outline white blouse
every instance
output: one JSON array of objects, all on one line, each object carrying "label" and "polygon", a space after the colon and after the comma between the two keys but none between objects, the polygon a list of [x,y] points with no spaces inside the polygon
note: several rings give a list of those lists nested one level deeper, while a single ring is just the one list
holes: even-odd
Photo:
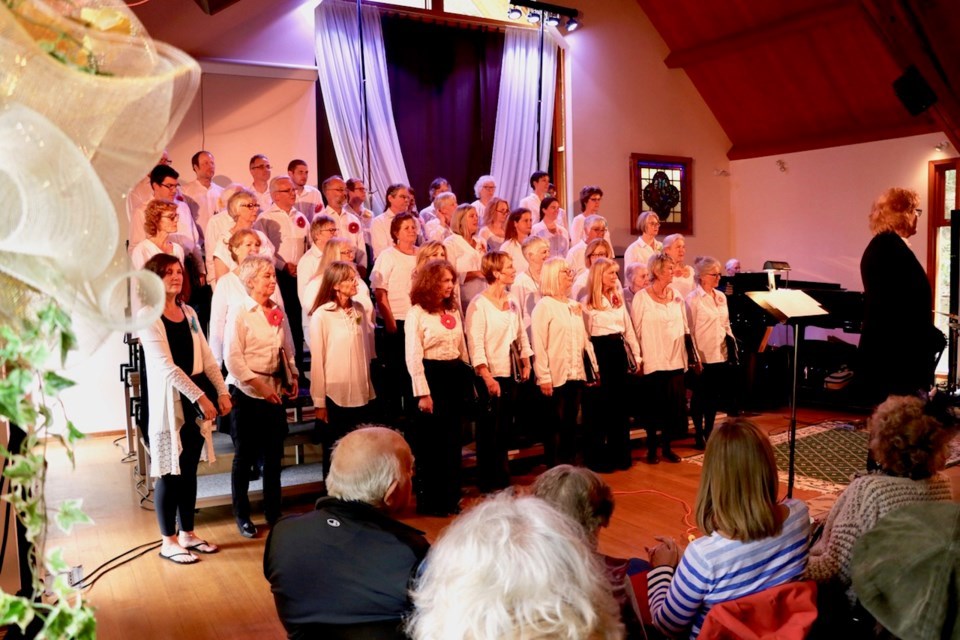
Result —
[{"label": "white blouse", "polygon": [[694,279],[693,267],[686,266],[689,271],[687,276],[679,275],[679,271],[676,271],[671,281],[670,285],[684,300],[697,286]]},{"label": "white blouse", "polygon": [[504,242],[505,240],[503,236],[497,235],[495,233],[489,226],[483,226],[478,233],[479,238],[485,242],[489,251],[497,251]]},{"label": "white blouse", "polygon": [[486,252],[486,245],[482,240],[476,239],[477,247],[473,248],[465,238],[457,234],[453,234],[444,241],[449,261],[454,265],[457,272],[460,290],[460,299],[464,310],[474,297],[486,289],[487,285],[485,278],[473,278],[467,282],[466,277],[468,271],[480,271],[482,257]]},{"label": "white blouse", "polygon": [[387,291],[387,297],[393,317],[397,320],[404,320],[411,307],[410,292],[412,284],[412,273],[416,266],[416,256],[405,254],[395,247],[389,247],[376,259],[371,274],[371,286],[374,290],[381,289]]},{"label": "white blouse", "polygon": [[[137,244],[132,251],[131,255],[131,259],[134,269],[142,269],[148,260],[157,254],[164,253],[162,249],[151,240],[145,239]],[[176,242],[171,240],[172,252],[170,253],[179,259],[183,268],[185,256],[183,247]]]},{"label": "white blouse", "polygon": [[510,289],[511,296],[517,305],[521,320],[528,335],[528,340],[530,337],[533,310],[542,297],[538,283],[534,281],[531,275],[527,272],[523,272],[518,275]]},{"label": "white blouse", "polygon": [[541,237],[549,243],[550,249],[550,257],[556,257],[565,258],[570,247],[570,240],[568,232],[558,221],[554,231],[550,231],[547,227],[545,223],[542,221],[535,224],[532,229],[531,235]]},{"label": "white blouse", "polygon": [[501,244],[498,250],[508,254],[513,261],[514,266],[518,274],[526,272],[529,266],[527,260],[523,254],[521,244],[515,239],[511,239]]},{"label": "white blouse", "polygon": [[510,362],[510,344],[518,340],[521,357],[529,357],[533,354],[528,338],[521,321],[518,307],[515,301],[508,298],[508,309],[500,308],[485,295],[478,295],[470,304],[467,311],[465,323],[471,362],[475,369],[485,364],[493,377],[509,377],[511,373]]},{"label": "white blouse", "polygon": [[[361,278],[357,277],[357,294],[353,296],[352,300],[360,304],[365,319],[369,328],[368,336],[370,340],[369,351],[375,357],[374,333],[375,329],[374,308],[369,287]],[[303,306],[303,311],[307,320],[307,327],[309,327],[309,313],[318,294],[322,283],[322,273],[311,279],[306,286],[304,295],[309,301],[308,305]],[[304,333],[307,340],[308,349],[312,349],[309,330]]]},{"label": "white blouse", "polygon": [[[248,299],[248,293],[245,287],[235,273],[230,272],[221,277],[220,283],[214,291],[211,303],[211,309],[209,333],[209,345],[218,365],[222,365],[224,358],[224,336],[227,320],[231,307]],[[278,286],[270,298],[282,309],[283,305]]]},{"label": "white blouse", "polygon": [[[237,267],[237,263],[230,254],[229,245],[229,240],[232,234],[228,232],[219,239],[215,244],[213,256],[220,259],[230,272]],[[268,258],[276,264],[275,251],[274,245],[262,231],[254,229],[260,239],[261,245],[259,252],[256,255]]]},{"label": "white blouse", "polygon": [[702,363],[707,364],[727,362],[726,336],[733,337],[726,296],[716,289],[708,295],[699,284],[686,298],[686,305],[690,329]]},{"label": "white blouse", "polygon": [[682,299],[676,291],[669,287],[665,292],[672,295],[666,303],[656,302],[650,294],[650,287],[636,293],[633,300],[632,315],[635,332],[638,338],[642,355],[643,372],[647,374],[659,371],[686,370],[687,364],[687,356],[684,341],[684,337],[687,332],[685,305]]},{"label": "white blouse", "polygon": [[350,309],[343,309],[332,301],[322,305],[311,315],[309,329],[312,360],[311,365],[310,389],[314,404],[317,408],[325,408],[327,396],[337,405],[343,407],[362,407],[376,397],[370,377],[371,345],[371,328],[364,317],[364,308],[354,300]]},{"label": "white blouse", "polygon": [[[469,358],[465,342],[462,322],[459,309],[441,313],[428,313],[418,305],[414,305],[408,312],[404,328],[405,333],[406,363],[412,382],[414,396],[419,397],[430,395],[430,390],[424,372],[423,360],[451,360],[460,359],[469,364]],[[452,327],[443,326],[441,318],[445,316],[453,319]]]},{"label": "white blouse", "polygon": [[593,309],[585,305],[583,311],[585,324],[587,332],[590,336],[623,335],[625,343],[634,355],[635,360],[639,363],[641,359],[640,348],[632,322],[627,311],[626,303],[622,303],[619,307],[614,307],[607,298],[603,296],[601,309]]},{"label": "white blouse", "polygon": [[543,297],[536,306],[532,315],[532,347],[534,355],[534,368],[537,385],[550,384],[554,387],[558,387],[571,380],[586,380],[583,361],[583,353],[585,349],[596,367],[595,355],[585,329],[581,306],[577,303],[569,300],[561,301],[551,297]]},{"label": "white blouse", "polygon": [[228,373],[227,382],[236,386],[245,394],[254,398],[263,399],[248,382],[257,377],[263,378],[274,388],[275,392],[280,393],[280,381],[278,377],[270,375],[278,371],[280,364],[278,357],[280,347],[284,348],[293,374],[297,375],[294,349],[288,320],[284,312],[280,326],[274,326],[269,323],[260,305],[248,296],[246,300],[233,306],[227,321],[224,341],[226,348],[225,362]]},{"label": "white blouse", "polygon": [[652,247],[644,242],[642,235],[627,247],[624,253],[624,269],[628,265],[637,262],[647,266],[651,257],[662,251],[662,243],[654,239]]}]

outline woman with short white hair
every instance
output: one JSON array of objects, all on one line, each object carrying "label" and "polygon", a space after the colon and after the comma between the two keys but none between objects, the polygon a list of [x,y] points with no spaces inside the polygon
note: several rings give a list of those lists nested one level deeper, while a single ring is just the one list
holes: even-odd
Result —
[{"label": "woman with short white hair", "polygon": [[574,273],[563,258],[551,258],[545,262],[541,274],[541,299],[532,313],[532,344],[534,355],[533,367],[541,393],[552,406],[544,430],[544,456],[548,467],[560,462],[573,463],[576,456],[576,430],[583,386],[588,380],[587,367],[596,372],[596,361],[593,348],[585,329],[581,306],[569,298]]},{"label": "woman with short white hair", "polygon": [[656,240],[661,224],[658,214],[652,211],[644,211],[638,217],[637,227],[640,231],[640,236],[628,246],[624,253],[624,262],[625,268],[634,263],[640,263],[646,266],[652,257],[663,250],[663,244]]},{"label": "woman with short white hair", "polygon": [[477,181],[474,186],[475,195],[477,199],[471,204],[478,212],[483,211],[485,212],[487,207],[496,194],[496,190],[497,186],[495,178],[491,175],[482,175]]},{"label": "woman with short white hair", "polygon": [[674,273],[671,285],[684,299],[695,289],[694,270],[691,266],[685,264],[685,257],[686,253],[684,236],[678,233],[665,236],[663,243],[663,252],[673,260],[674,266]]},{"label": "woman with short white hair", "polygon": [[510,288],[510,294],[517,303],[525,329],[530,337],[530,328],[533,310],[541,298],[540,289],[540,282],[542,266],[549,257],[549,244],[542,238],[535,236],[531,236],[524,241],[522,248],[523,254],[526,260],[527,267],[525,271],[519,271],[514,283]]},{"label": "woman with short white hair", "polygon": [[618,609],[599,558],[590,550],[580,526],[540,499],[531,496],[513,497],[501,494],[478,505],[449,525],[431,550],[411,595],[416,607],[406,626],[413,640],[441,640],[467,638],[473,640],[536,639],[596,640],[622,638],[624,631],[618,616]]}]

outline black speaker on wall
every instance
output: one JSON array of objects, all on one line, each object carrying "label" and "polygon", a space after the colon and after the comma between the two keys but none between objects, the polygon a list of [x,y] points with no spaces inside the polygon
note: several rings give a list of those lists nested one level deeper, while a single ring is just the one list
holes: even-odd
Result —
[{"label": "black speaker on wall", "polygon": [[238,0],[194,0],[197,5],[208,15],[212,15],[238,2]]},{"label": "black speaker on wall", "polygon": [[894,92],[912,116],[918,116],[937,102],[938,98],[936,94],[923,77],[915,66],[911,65],[906,69],[902,75],[893,82]]}]

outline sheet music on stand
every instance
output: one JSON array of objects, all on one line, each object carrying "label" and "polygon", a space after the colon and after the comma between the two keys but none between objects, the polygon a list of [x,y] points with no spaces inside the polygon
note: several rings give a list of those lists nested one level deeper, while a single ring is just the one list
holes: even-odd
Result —
[{"label": "sheet music on stand", "polygon": [[769,291],[755,291],[747,292],[747,296],[782,323],[792,325],[794,329],[793,373],[791,395],[791,410],[788,482],[787,497],[792,497],[795,472],[794,468],[795,464],[798,366],[799,347],[801,331],[800,326],[805,318],[828,315],[827,311],[813,298],[802,290],[777,289]]}]

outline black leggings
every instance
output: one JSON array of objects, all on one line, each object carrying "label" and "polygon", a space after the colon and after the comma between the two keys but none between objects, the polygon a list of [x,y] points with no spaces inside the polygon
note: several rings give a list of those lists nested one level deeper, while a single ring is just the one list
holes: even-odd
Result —
[{"label": "black leggings", "polygon": [[284,405],[270,403],[265,400],[248,396],[233,386],[232,391],[233,409],[231,415],[233,422],[233,437],[235,448],[231,477],[231,489],[234,515],[239,522],[250,520],[250,503],[248,494],[251,467],[261,455],[263,459],[263,474],[262,478],[264,511],[267,522],[272,524],[281,516],[281,467],[284,440],[288,429]]},{"label": "black leggings", "polygon": [[197,493],[197,470],[204,442],[199,426],[192,422],[186,422],[179,431],[182,449],[179,459],[180,475],[166,474],[157,479],[154,490],[155,509],[162,536],[172,536],[178,533],[177,525],[179,520],[179,531],[190,531],[194,530],[194,515]]}]

